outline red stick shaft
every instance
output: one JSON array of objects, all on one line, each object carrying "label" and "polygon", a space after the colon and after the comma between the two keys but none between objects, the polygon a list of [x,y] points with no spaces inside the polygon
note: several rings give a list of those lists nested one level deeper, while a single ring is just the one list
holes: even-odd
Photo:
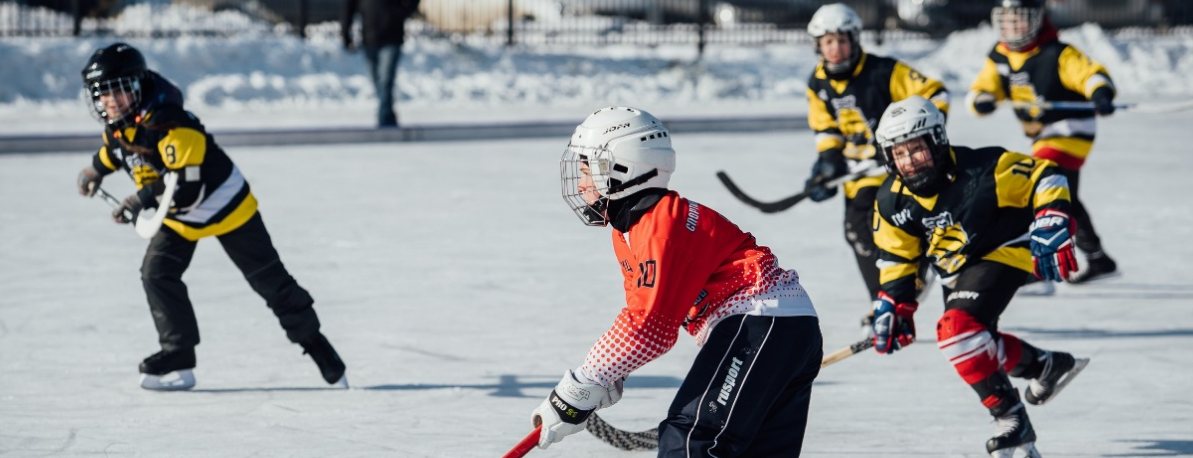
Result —
[{"label": "red stick shaft", "polygon": [[542,425],[538,426],[501,458],[522,458],[537,445],[541,432]]}]

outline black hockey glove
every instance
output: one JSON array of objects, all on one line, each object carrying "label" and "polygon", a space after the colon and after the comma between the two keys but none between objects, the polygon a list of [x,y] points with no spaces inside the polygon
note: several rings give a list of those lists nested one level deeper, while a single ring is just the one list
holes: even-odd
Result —
[{"label": "black hockey glove", "polygon": [[995,95],[987,92],[978,92],[973,98],[972,106],[975,112],[980,115],[986,115],[994,112],[997,107]]},{"label": "black hockey glove", "polygon": [[159,181],[146,185],[136,193],[130,195],[123,199],[120,206],[112,211],[112,217],[115,222],[119,224],[134,223],[140,211],[146,208],[157,208],[157,196],[163,193],[165,187],[163,182]]},{"label": "black hockey glove", "polygon": [[813,165],[810,178],[806,182],[806,188],[810,191],[809,198],[816,202],[821,202],[829,199],[836,195],[837,191],[836,186],[824,186],[827,182],[848,174],[848,165],[840,149],[831,149],[820,153],[818,159]]},{"label": "black hockey glove", "polygon": [[121,205],[113,210],[112,215],[113,221],[119,224],[127,224],[135,221],[137,215],[144,207],[138,194],[131,194],[122,200]]},{"label": "black hockey glove", "polygon": [[1114,90],[1107,86],[1102,86],[1095,90],[1090,99],[1094,104],[1094,109],[1098,116],[1109,116],[1115,112],[1115,107],[1113,103],[1114,94]]},{"label": "black hockey glove", "polygon": [[104,176],[99,173],[94,167],[88,166],[81,170],[77,179],[78,190],[80,195],[88,197],[93,197],[98,190],[103,180]]}]

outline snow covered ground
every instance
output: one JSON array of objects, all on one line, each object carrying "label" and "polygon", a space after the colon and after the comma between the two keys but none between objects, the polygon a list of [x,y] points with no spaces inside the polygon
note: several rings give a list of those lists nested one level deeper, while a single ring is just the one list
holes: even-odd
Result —
[{"label": "snow covered ground", "polygon": [[[0,212],[0,453],[6,456],[359,457],[499,457],[530,430],[529,415],[566,369],[576,366],[624,303],[607,229],[582,227],[559,198],[557,161],[567,138],[514,141],[254,148],[229,151],[252,183],[279,251],[295,277],[314,294],[324,329],[348,363],[352,390],[328,389],[299,347],[288,343],[274,319],[213,240],[202,242],[187,277],[203,335],[195,391],[161,394],[138,389],[136,364],[158,347],[137,274],[145,243],[127,228],[109,223],[107,205],[75,195],[73,176],[89,160],[86,152],[0,156],[0,187],[7,203]],[[1193,456],[1188,383],[1193,377],[1190,261],[1193,257],[1193,217],[1185,184],[1193,166],[1187,150],[1193,114],[1153,115],[1123,113],[1105,121],[1082,183],[1084,196],[1108,248],[1126,275],[1100,285],[1062,286],[1053,298],[1017,298],[1003,317],[1002,327],[1039,346],[1093,357],[1091,365],[1055,403],[1029,410],[1039,434],[1039,447],[1047,457]],[[923,342],[891,357],[864,353],[826,369],[816,383],[804,457],[980,457],[993,427],[983,407],[930,342],[941,305],[936,291],[917,315]],[[798,269],[820,312],[828,352],[857,340],[856,320],[868,304],[852,258],[840,234],[841,202],[805,203],[777,215],[764,215],[735,201],[712,176],[723,168],[759,199],[779,198],[799,189],[810,161],[808,132],[688,135],[673,138],[680,155],[674,188],[720,211],[775,249],[783,265]],[[614,426],[636,431],[656,427],[697,349],[692,338],[682,337],[674,350],[629,378],[625,399],[601,414]],[[1025,147],[1012,118],[1005,111],[989,120],[954,115],[949,132],[957,144]],[[583,432],[531,457],[653,456],[647,453],[619,452]],[[104,184],[118,195],[132,191],[128,181],[114,176]],[[579,122],[588,110],[558,114]]]},{"label": "snow covered ground", "polygon": [[[817,58],[808,43],[760,46],[710,45],[699,61],[694,46],[568,45],[506,47],[494,44],[450,41],[416,34],[407,42],[398,76],[398,105],[402,123],[410,125],[474,122],[558,120],[598,105],[649,105],[661,116],[739,116],[801,113],[806,110],[805,84]],[[128,39],[145,53],[149,64],[183,87],[189,108],[215,130],[313,126],[373,126],[376,100],[360,53],[347,54],[333,35],[320,35],[304,41],[293,37],[266,35],[235,38]],[[96,125],[81,102],[80,70],[92,52],[113,42],[113,38],[37,38],[0,38],[0,59],[10,64],[0,67],[0,135],[94,132]],[[1106,65],[1121,91],[1120,101],[1152,101],[1193,96],[1193,35],[1112,37],[1093,24],[1064,31],[1061,37]],[[953,33],[947,40],[887,40],[882,46],[865,42],[867,51],[904,58],[924,74],[944,80],[959,103],[997,37],[990,28]]]}]

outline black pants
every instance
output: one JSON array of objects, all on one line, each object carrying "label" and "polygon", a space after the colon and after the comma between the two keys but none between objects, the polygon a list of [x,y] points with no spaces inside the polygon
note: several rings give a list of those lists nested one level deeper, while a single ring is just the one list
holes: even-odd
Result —
[{"label": "black pants", "polygon": [[814,317],[769,317],[736,315],[718,323],[699,353],[659,428],[659,457],[797,457],[801,449],[807,420],[812,384],[819,372],[823,351],[818,319]]},{"label": "black pants", "polygon": [[[316,333],[321,325],[313,308],[313,298],[287,272],[274,247],[259,212],[242,226],[217,238],[224,249],[255,291],[266,300],[291,342],[299,343]],[[201,341],[192,304],[182,277],[191,262],[197,243],[184,238],[168,227],[164,226],[151,240],[141,268],[142,280],[162,348],[166,350],[194,347]]]},{"label": "black pants", "polygon": [[876,264],[878,255],[873,236],[873,215],[878,186],[873,186],[860,189],[854,198],[845,200],[844,232],[846,240],[853,250],[859,270],[868,291],[867,301],[877,297],[880,287],[879,269]]},{"label": "black pants", "polygon": [[1100,239],[1093,226],[1091,217],[1087,211],[1079,197],[1079,187],[1080,171],[1058,168],[1067,179],[1070,193],[1071,211],[1077,227],[1076,238],[1076,247],[1084,252],[1089,253],[1101,251],[1102,247]]},{"label": "black pants", "polygon": [[959,309],[973,316],[993,334],[997,337],[998,320],[1019,288],[1024,285],[1026,278],[1023,271],[997,262],[989,261],[979,261],[964,268],[953,287],[943,286],[943,295],[945,302],[945,310]]}]

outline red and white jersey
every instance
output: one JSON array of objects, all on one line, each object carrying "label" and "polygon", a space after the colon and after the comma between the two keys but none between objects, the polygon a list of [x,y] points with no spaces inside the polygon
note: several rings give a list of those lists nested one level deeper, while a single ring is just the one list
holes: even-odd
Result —
[{"label": "red and white jersey", "polygon": [[768,247],[758,245],[753,237],[719,214],[672,191],[668,193],[626,233],[613,229],[613,244],[624,278],[626,305],[611,328],[592,347],[578,373],[606,387],[670,350],[677,340],[679,329],[684,326],[701,347],[713,326],[723,318],[739,314],[774,316],[816,316],[816,312],[795,271],[782,269]]}]

